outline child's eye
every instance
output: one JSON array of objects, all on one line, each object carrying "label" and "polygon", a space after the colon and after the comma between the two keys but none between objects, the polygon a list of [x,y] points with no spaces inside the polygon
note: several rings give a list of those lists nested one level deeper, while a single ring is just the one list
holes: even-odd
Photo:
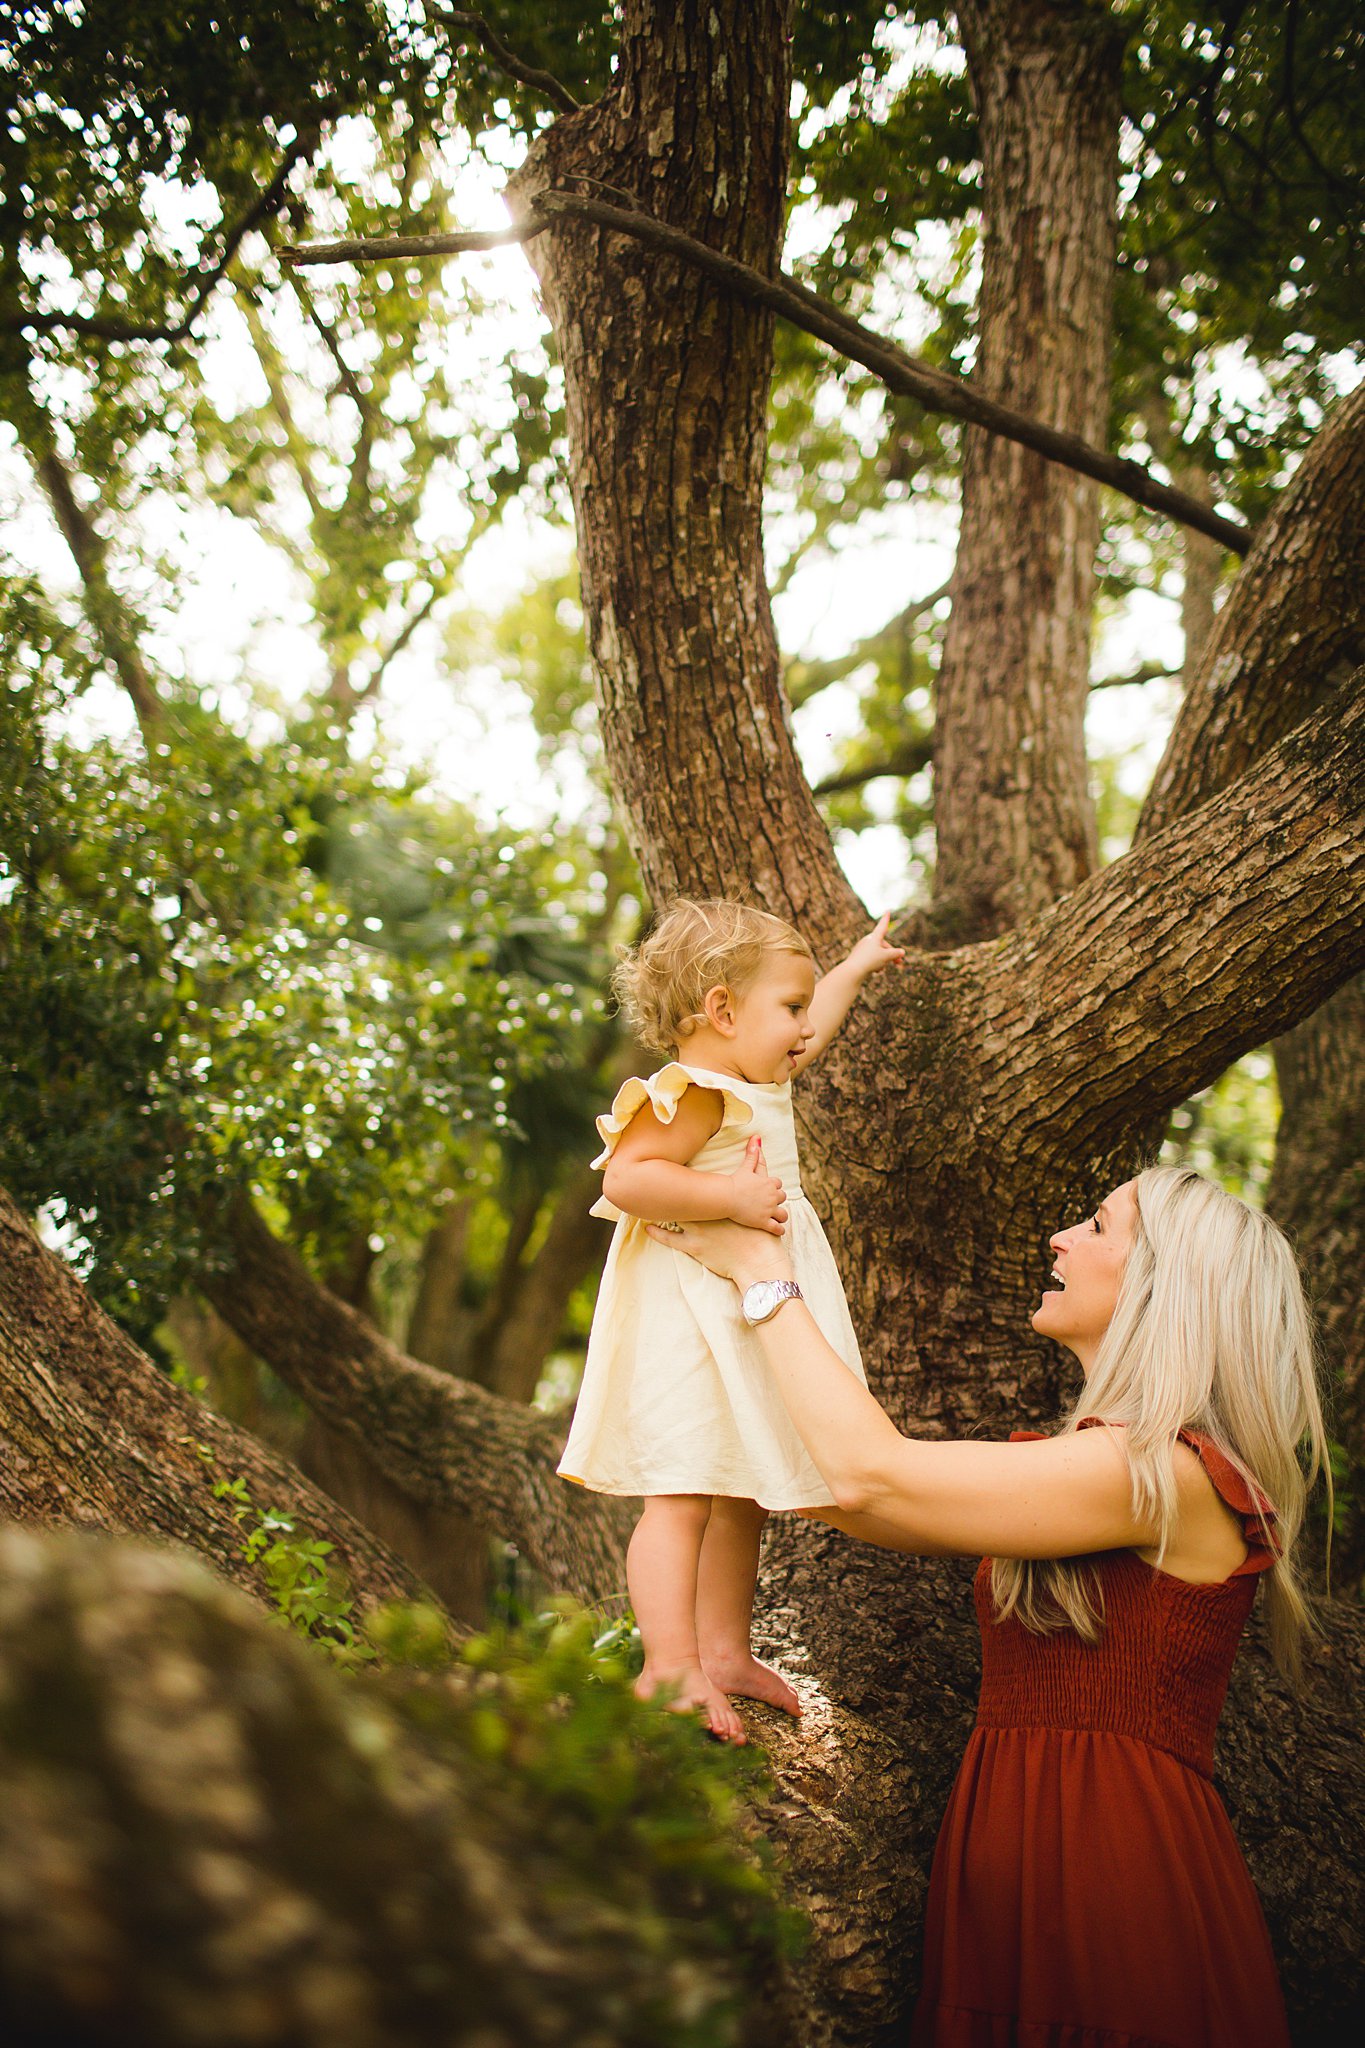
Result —
[{"label": "child's eye", "polygon": [[1097,1213],[1092,1219],[1093,1228],[1096,1234],[1102,1234],[1101,1229],[1101,1222]]}]

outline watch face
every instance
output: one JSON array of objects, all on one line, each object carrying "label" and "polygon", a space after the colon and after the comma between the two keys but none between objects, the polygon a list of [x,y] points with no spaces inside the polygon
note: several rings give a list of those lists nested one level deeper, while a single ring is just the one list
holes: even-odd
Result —
[{"label": "watch face", "polygon": [[774,1311],[778,1297],[776,1285],[772,1282],[760,1281],[751,1285],[743,1297],[742,1307],[745,1318],[752,1323],[758,1323],[766,1319]]}]

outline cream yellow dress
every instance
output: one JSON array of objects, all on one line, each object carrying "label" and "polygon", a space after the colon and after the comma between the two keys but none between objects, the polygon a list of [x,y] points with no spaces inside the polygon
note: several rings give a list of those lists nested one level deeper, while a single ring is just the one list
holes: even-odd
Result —
[{"label": "cream yellow dress", "polygon": [[[559,1473],[596,1491],[625,1496],[691,1493],[744,1497],[776,1510],[832,1504],[831,1491],[797,1435],[770,1376],[756,1333],[743,1321],[735,1285],[647,1235],[645,1225],[602,1198],[590,1212],[617,1224],[600,1288],[574,1420]],[[833,1257],[819,1220],[801,1188],[790,1084],[755,1084],[674,1062],[648,1078],[627,1080],[597,1124],[605,1149],[592,1164],[603,1168],[632,1119],[646,1102],[666,1125],[689,1085],[719,1091],[724,1105],[722,1125],[688,1163],[696,1171],[728,1175],[741,1165],[749,1138],[761,1136],[767,1169],[784,1183],[788,1210],[787,1238],[794,1271],[816,1323],[853,1374],[866,1383],[856,1338]]]}]

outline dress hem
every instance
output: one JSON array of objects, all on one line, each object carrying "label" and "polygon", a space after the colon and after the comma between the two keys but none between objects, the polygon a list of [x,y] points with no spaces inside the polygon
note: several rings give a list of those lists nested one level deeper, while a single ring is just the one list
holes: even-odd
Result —
[{"label": "dress hem", "polygon": [[835,1507],[833,1495],[809,1496],[775,1499],[761,1497],[763,1491],[730,1483],[707,1484],[692,1478],[684,1480],[673,1477],[662,1480],[653,1479],[632,1485],[594,1480],[559,1468],[557,1476],[570,1483],[609,1497],[629,1499],[665,1495],[703,1495],[714,1497],[753,1500],[771,1512],[790,1512],[805,1508]]}]

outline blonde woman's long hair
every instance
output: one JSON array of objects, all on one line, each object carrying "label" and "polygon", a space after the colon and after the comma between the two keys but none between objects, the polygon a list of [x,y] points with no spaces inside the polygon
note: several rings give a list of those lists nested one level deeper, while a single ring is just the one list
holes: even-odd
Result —
[{"label": "blonde woman's long hair", "polygon": [[[1177,1501],[1175,1446],[1182,1427],[1210,1437],[1272,1513],[1276,1562],[1264,1575],[1272,1649],[1280,1669],[1296,1676],[1308,1611],[1294,1550],[1310,1489],[1319,1472],[1326,1477],[1330,1512],[1331,1480],[1318,1387],[1313,1326],[1297,1263],[1285,1233],[1266,1215],[1189,1169],[1165,1167],[1143,1171],[1132,1184],[1137,1216],[1111,1322],[1062,1433],[1072,1432],[1089,1417],[1124,1426],[1119,1435],[1129,1463],[1134,1510],[1156,1528],[1158,1564],[1172,1534]],[[1071,1627],[1087,1642],[1097,1641],[1103,1623],[1102,1598],[1093,1559],[1024,1560],[994,1559],[991,1588],[1000,1619],[1012,1614],[1037,1633]]]}]

